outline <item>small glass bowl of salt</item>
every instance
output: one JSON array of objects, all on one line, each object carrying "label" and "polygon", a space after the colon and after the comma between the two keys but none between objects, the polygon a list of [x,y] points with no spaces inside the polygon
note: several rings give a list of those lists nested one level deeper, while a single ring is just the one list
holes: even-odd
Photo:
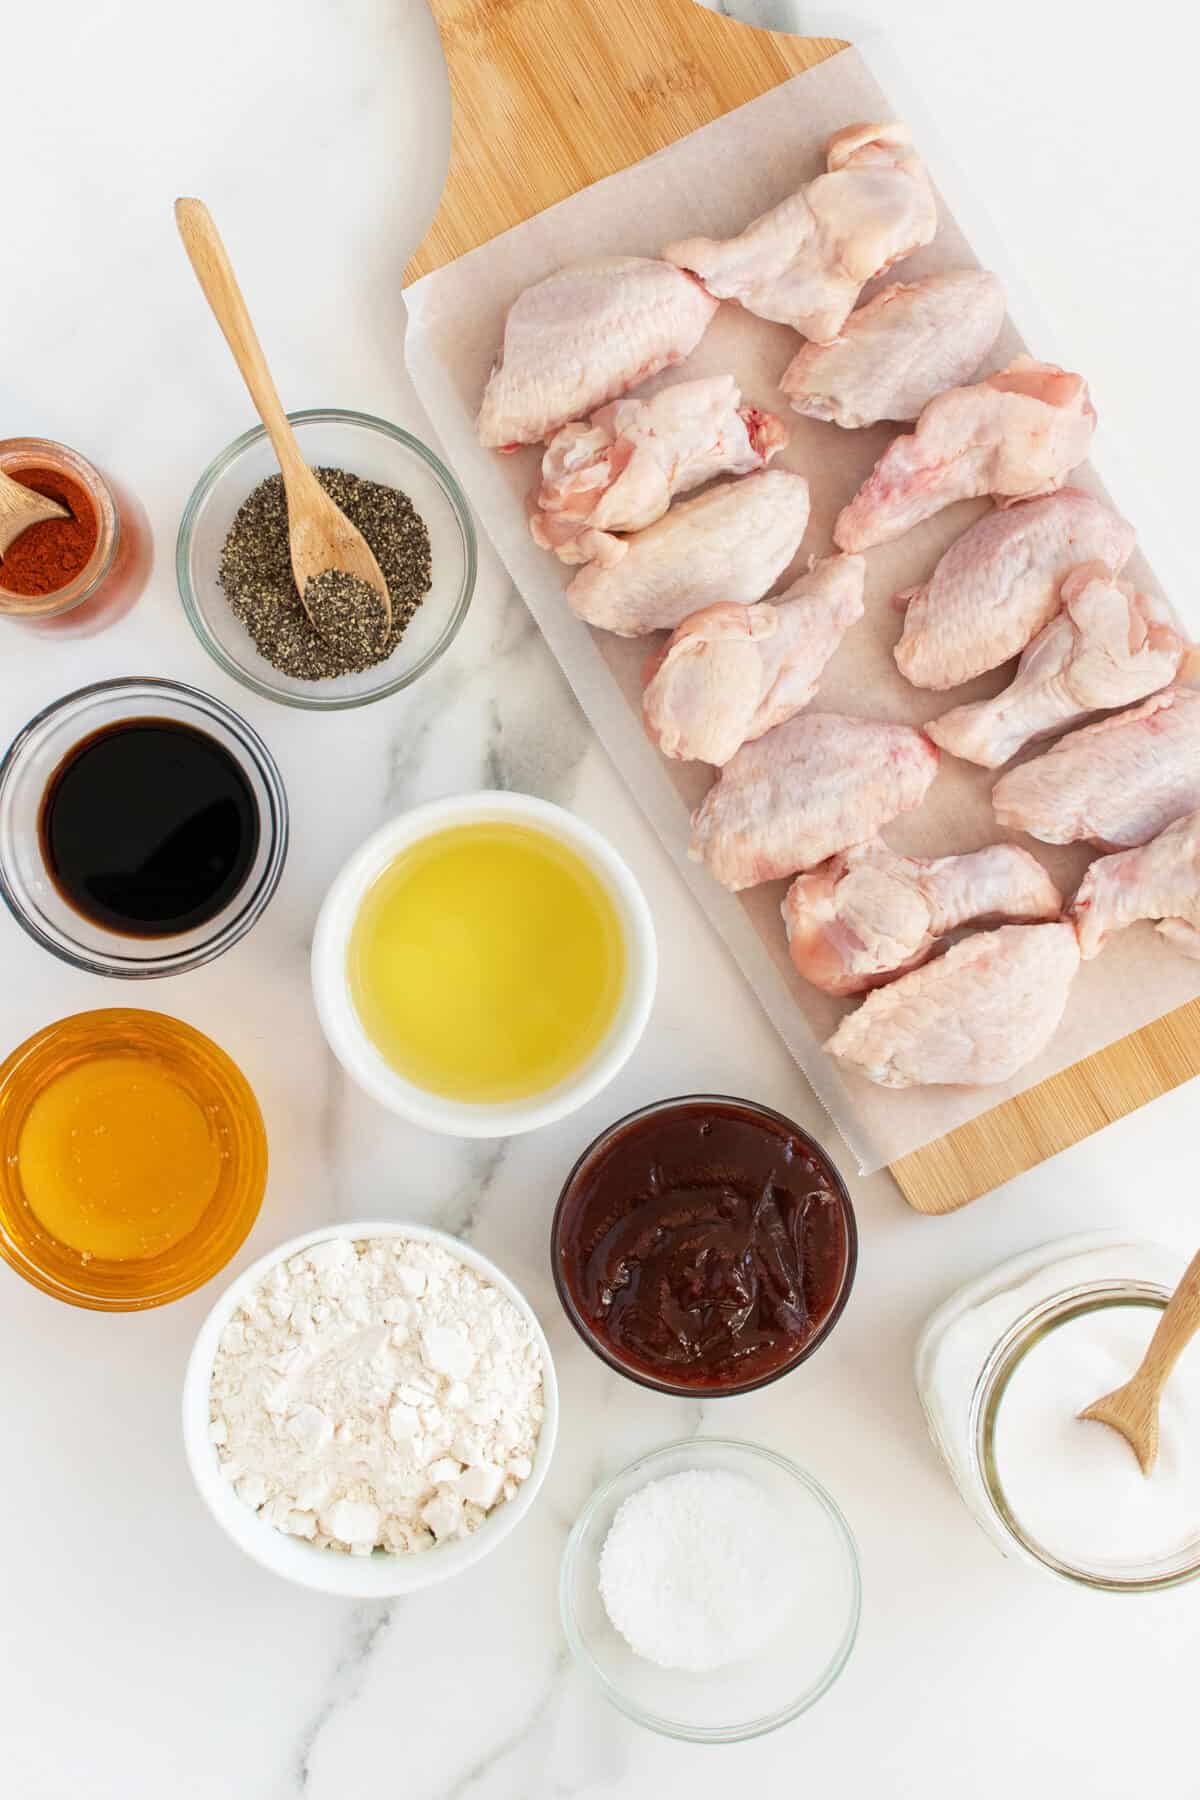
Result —
[{"label": "small glass bowl of salt", "polygon": [[564,1630],[573,1653],[611,1703],[636,1722],[670,1737],[701,1743],[730,1743],[763,1735],[805,1712],[827,1691],[844,1668],[855,1642],[861,1605],[861,1581],[854,1537],[833,1499],[812,1477],[775,1451],[736,1440],[695,1438],[672,1443],[640,1458],[596,1490],[570,1534],[561,1569],[560,1598]]}]

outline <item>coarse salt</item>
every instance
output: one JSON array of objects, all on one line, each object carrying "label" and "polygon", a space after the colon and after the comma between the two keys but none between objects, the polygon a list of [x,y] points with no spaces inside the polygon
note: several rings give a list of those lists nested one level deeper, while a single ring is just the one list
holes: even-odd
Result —
[{"label": "coarse salt", "polygon": [[715,1469],[685,1471],[650,1482],[623,1501],[607,1534],[599,1559],[599,1587],[610,1621],[638,1655],[667,1669],[708,1672],[747,1660],[763,1649],[780,1631],[796,1603],[799,1573],[784,1515],[763,1488],[742,1473]]}]

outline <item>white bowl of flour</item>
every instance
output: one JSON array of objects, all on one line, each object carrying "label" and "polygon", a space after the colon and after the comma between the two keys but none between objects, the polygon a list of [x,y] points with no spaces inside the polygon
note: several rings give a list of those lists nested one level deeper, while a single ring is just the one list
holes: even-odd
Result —
[{"label": "white bowl of flour", "polygon": [[479,1561],[508,1535],[532,1505],[547,1471],[558,1431],[557,1383],[548,1344],[529,1302],[495,1264],[465,1243],[428,1227],[390,1221],[327,1226],[287,1241],[244,1271],[217,1301],[197,1336],[184,1381],[183,1424],[186,1455],[201,1496],[229,1537],[264,1567],[307,1587],[355,1598],[399,1596],[442,1581]]}]

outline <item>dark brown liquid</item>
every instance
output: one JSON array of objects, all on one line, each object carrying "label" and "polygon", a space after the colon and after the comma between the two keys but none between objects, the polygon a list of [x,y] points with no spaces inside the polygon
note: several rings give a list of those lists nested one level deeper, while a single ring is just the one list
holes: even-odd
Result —
[{"label": "dark brown liquid", "polygon": [[740,1388],[768,1378],[797,1360],[841,1307],[853,1272],[854,1226],[835,1172],[819,1150],[778,1115],[730,1101],[696,1100],[634,1118],[587,1157],[571,1179],[556,1221],[556,1273],[576,1311],[619,1363],[659,1381],[697,1390]]},{"label": "dark brown liquid", "polygon": [[126,720],[101,729],[75,746],[52,775],[41,805],[40,830],[42,856],[55,885],[71,906],[95,923],[123,935],[143,937],[178,936],[210,922],[230,903],[245,881],[257,854],[260,826],[255,798],[237,762],[215,738],[192,726],[167,719]]}]

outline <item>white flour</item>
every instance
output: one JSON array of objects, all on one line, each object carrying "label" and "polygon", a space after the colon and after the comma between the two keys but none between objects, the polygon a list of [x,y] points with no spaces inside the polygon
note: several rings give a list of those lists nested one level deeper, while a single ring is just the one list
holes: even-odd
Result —
[{"label": "white flour", "polygon": [[241,1499],[279,1529],[334,1549],[367,1555],[374,1547],[418,1552],[475,1530],[493,1507],[512,1497],[530,1473],[543,1414],[542,1358],[527,1322],[515,1305],[480,1274],[436,1244],[397,1238],[351,1241],[337,1236],[309,1247],[275,1268],[243,1302],[223,1332],[214,1363],[210,1395],[211,1434],[223,1471]]},{"label": "white flour", "polygon": [[608,1532],[599,1560],[599,1587],[610,1620],[637,1654],[665,1668],[699,1672],[716,1670],[752,1657],[774,1638],[795,1606],[799,1574],[788,1525],[769,1495],[747,1476],[726,1469],[687,1470],[649,1482],[623,1501]]}]

